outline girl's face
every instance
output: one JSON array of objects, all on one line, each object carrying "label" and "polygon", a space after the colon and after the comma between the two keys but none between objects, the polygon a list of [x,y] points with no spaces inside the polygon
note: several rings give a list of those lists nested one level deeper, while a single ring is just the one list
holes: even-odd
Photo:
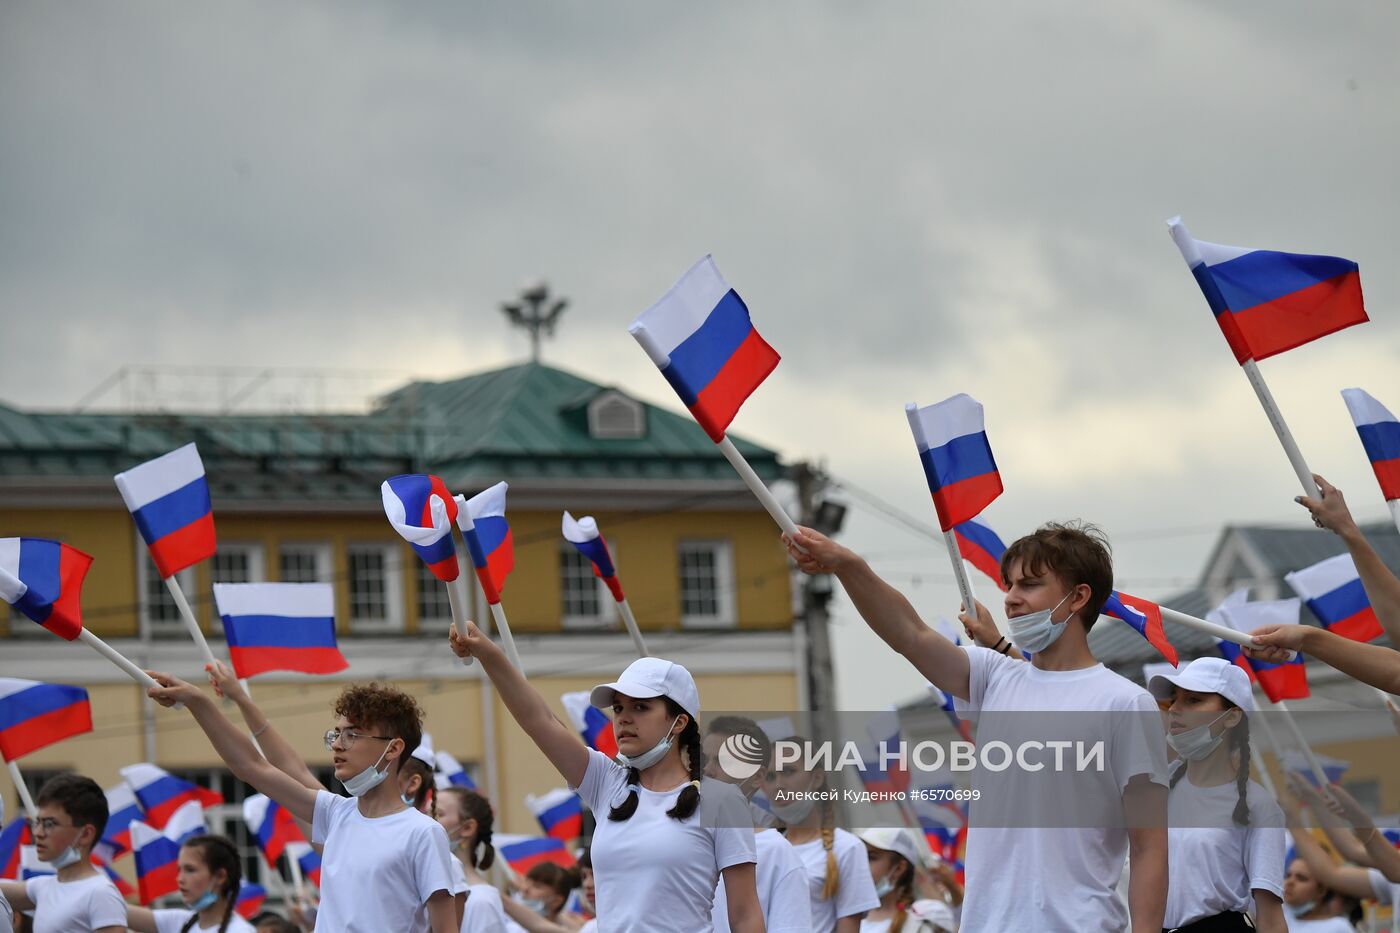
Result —
[{"label": "girl's face", "polygon": [[562,908],[564,900],[555,889],[548,885],[526,877],[522,879],[521,888],[522,896],[528,899],[543,901],[546,906],[547,913],[552,916]]},{"label": "girl's face", "polygon": [[762,787],[769,800],[775,803],[779,802],[793,792],[805,792],[819,789],[823,781],[824,774],[819,771],[805,771],[799,761],[779,766],[775,763],[769,768],[762,771]]},{"label": "girl's face", "polygon": [[1222,696],[1216,693],[1198,692],[1175,687],[1172,701],[1168,709],[1168,729],[1174,735],[1211,722],[1211,735],[1219,735],[1236,724],[1242,715],[1239,711],[1228,706]]},{"label": "girl's face", "polygon": [[[401,768],[399,771],[397,780],[400,794],[403,798],[415,799],[418,791],[422,785],[422,776],[417,773],[410,773]],[[425,807],[427,802],[425,798]]]},{"label": "girl's face", "polygon": [[180,896],[187,905],[192,904],[210,890],[220,893],[227,883],[227,875],[223,869],[211,874],[199,848],[189,846],[180,848],[177,864],[177,885]]},{"label": "girl's face", "polygon": [[437,820],[447,834],[449,841],[454,843],[458,841],[458,833],[464,826],[464,822],[455,794],[444,794],[437,809]]},{"label": "girl's face", "polygon": [[687,717],[682,714],[678,719],[670,714],[663,698],[631,698],[619,693],[615,695],[612,708],[614,731],[619,750],[624,755],[639,756],[657,745],[667,734],[678,735],[686,725]]},{"label": "girl's face", "polygon": [[589,904],[595,904],[595,894],[594,875],[592,869],[584,866],[581,871],[583,893]]},{"label": "girl's face", "polygon": [[1299,857],[1289,864],[1284,883],[1284,902],[1290,906],[1300,906],[1320,899],[1322,888],[1305,862]]},{"label": "girl's face", "polygon": [[878,883],[880,879],[888,877],[892,883],[896,880],[896,876],[900,859],[896,853],[875,847],[867,843],[866,846],[871,876]]}]

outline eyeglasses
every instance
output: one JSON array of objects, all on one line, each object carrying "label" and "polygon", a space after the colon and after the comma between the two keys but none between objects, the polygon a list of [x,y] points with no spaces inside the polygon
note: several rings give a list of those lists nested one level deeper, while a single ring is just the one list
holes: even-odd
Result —
[{"label": "eyeglasses", "polygon": [[55,829],[60,828],[72,828],[74,827],[59,823],[56,819],[49,817],[37,818],[29,821],[31,832],[36,834],[41,833],[46,835]]},{"label": "eyeglasses", "polygon": [[365,733],[360,733],[350,729],[343,730],[336,728],[328,729],[324,736],[325,746],[329,751],[339,740],[348,751],[357,739],[368,738],[391,741],[393,737],[373,735]]}]

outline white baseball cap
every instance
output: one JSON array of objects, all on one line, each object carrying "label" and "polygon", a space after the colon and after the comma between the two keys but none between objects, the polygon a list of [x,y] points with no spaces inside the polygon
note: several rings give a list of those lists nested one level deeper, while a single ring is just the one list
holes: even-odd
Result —
[{"label": "white baseball cap", "polygon": [[661,697],[668,697],[681,707],[694,720],[698,720],[701,708],[699,694],[693,678],[686,668],[676,663],[662,659],[648,657],[639,659],[630,664],[616,682],[595,686],[590,693],[590,705],[603,710],[610,710],[616,694],[639,699]]},{"label": "white baseball cap", "polygon": [[894,852],[902,856],[916,867],[923,864],[923,860],[911,831],[901,828],[884,827],[858,830],[855,835],[867,844],[875,848]]},{"label": "white baseball cap", "polygon": [[430,771],[435,769],[435,763],[436,759],[433,747],[431,735],[425,732],[422,736],[419,746],[411,753],[411,757],[418,759],[429,767]]},{"label": "white baseball cap", "polygon": [[1254,711],[1254,700],[1248,676],[1240,667],[1222,658],[1204,657],[1195,660],[1174,674],[1160,674],[1151,677],[1148,683],[1149,692],[1159,700],[1171,700],[1174,686],[1190,691],[1219,694],[1237,706],[1248,716]]}]

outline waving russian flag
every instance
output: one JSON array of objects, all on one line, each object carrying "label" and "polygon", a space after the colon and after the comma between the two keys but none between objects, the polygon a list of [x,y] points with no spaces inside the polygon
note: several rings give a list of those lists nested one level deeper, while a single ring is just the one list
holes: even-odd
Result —
[{"label": "waving russian flag", "polygon": [[1372,640],[1382,634],[1382,628],[1369,601],[1351,555],[1344,553],[1322,561],[1307,568],[1285,574],[1285,579],[1327,629],[1350,639],[1363,642]]},{"label": "waving russian flag", "polygon": [[101,870],[117,889],[123,898],[129,898],[138,892],[128,883],[122,875],[113,869],[108,861],[100,857],[95,848],[92,854],[92,863]]},{"label": "waving russian flag", "polygon": [[1101,613],[1125,622],[1141,635],[1168,661],[1174,666],[1179,664],[1179,655],[1165,635],[1160,605],[1154,602],[1114,590],[1105,603]]},{"label": "waving russian flag", "polygon": [[110,847],[113,858],[131,849],[130,826],[133,821],[145,819],[139,803],[129,785],[123,782],[105,791],[109,812],[109,818],[101,838],[101,843]]},{"label": "waving russian flag", "polygon": [[563,842],[555,838],[496,833],[493,837],[496,849],[517,874],[524,875],[534,865],[546,862],[553,862],[567,868],[575,866],[576,861]]},{"label": "waving russian flag", "polygon": [[321,870],[322,864],[320,856],[315,852],[310,843],[302,841],[290,841],[285,845],[288,856],[295,858],[304,878],[310,881],[319,888],[321,884]]},{"label": "waving russian flag", "polygon": [[505,482],[499,482],[469,499],[457,496],[457,520],[488,602],[492,604],[499,604],[506,578],[514,566],[513,540],[506,518],[506,495],[509,485]]},{"label": "waving russian flag", "polygon": [[1386,500],[1400,499],[1400,422],[1388,409],[1367,393],[1357,387],[1341,390],[1344,399]]},{"label": "waving russian flag", "polygon": [[56,875],[56,870],[47,862],[40,859],[37,854],[37,846],[26,843],[21,849],[20,866],[20,876],[18,880],[25,881],[36,877]]},{"label": "waving russian flag", "polygon": [[953,530],[961,556],[991,579],[1004,592],[1007,588],[1000,571],[1000,565],[1005,546],[997,534],[988,526],[976,520],[971,519],[954,525]]},{"label": "waving russian flag", "polygon": [[138,882],[139,900],[144,906],[158,898],[175,892],[177,888],[179,843],[144,822],[136,821],[131,826],[131,836]]},{"label": "waving russian flag", "polygon": [[1168,221],[1171,234],[1204,295],[1238,363],[1261,360],[1366,320],[1357,263],[1341,258],[1234,247],[1195,240],[1178,217]]},{"label": "waving russian flag", "polygon": [[722,277],[709,254],[687,271],[656,304],[645,310],[629,327],[629,331],[662,373],[708,436],[718,444],[744,401],[777,366],[780,357],[753,327],[747,306]]},{"label": "waving russian flag", "polygon": [[9,880],[20,880],[22,847],[32,844],[32,838],[27,820],[22,815],[0,829],[0,879]]},{"label": "waving russian flag", "polygon": [[537,819],[546,835],[564,842],[568,842],[582,835],[583,805],[577,793],[559,787],[540,796],[528,794],[526,798],[527,806]]},{"label": "waving russian flag", "polygon": [[165,828],[175,813],[185,804],[194,801],[207,808],[224,804],[224,799],[218,792],[201,787],[175,777],[159,767],[146,763],[140,763],[119,769],[123,778],[131,788],[144,813],[144,823],[157,829]]},{"label": "waving russian flag", "polygon": [[213,555],[217,549],[210,494],[203,466],[195,444],[192,443],[114,476],[115,482],[149,550],[161,577],[166,578]]},{"label": "waving russian flag", "polygon": [[[1300,652],[1293,661],[1277,664],[1247,658],[1235,643],[1218,640],[1217,647],[1223,657],[1244,669],[1252,681],[1257,681],[1271,702],[1310,696],[1303,656]],[[1238,590],[1207,616],[1207,620],[1224,625],[1246,634],[1264,625],[1279,624],[1298,624],[1300,599],[1247,602],[1247,590]]]},{"label": "waving russian flag", "polygon": [[435,766],[435,784],[439,789],[449,786],[455,786],[475,790],[477,786],[463,766],[455,757],[445,750],[436,750],[434,754]]},{"label": "waving russian flag", "polygon": [[389,478],[381,484],[381,493],[384,510],[392,526],[408,543],[438,579],[449,582],[457,579],[459,572],[451,524],[457,519],[458,504],[439,476],[424,474],[406,474]]},{"label": "waving russian flag", "polygon": [[304,841],[305,837],[297,827],[290,813],[274,801],[262,794],[256,794],[245,799],[242,810],[245,821],[269,865],[275,869],[277,861],[282,855],[288,842]]},{"label": "waving russian flag", "polygon": [[216,606],[222,620],[233,669],[240,679],[268,671],[294,671],[311,674],[328,674],[346,669],[349,664],[338,649],[335,630],[333,586],[328,583],[270,583],[224,584],[216,583],[213,587]]},{"label": "waving russian flag", "polygon": [[561,697],[561,701],[571,721],[588,746],[611,758],[618,754],[618,748],[611,720],[600,710],[592,706],[587,691],[565,693]]},{"label": "waving russian flag", "polygon": [[942,529],[946,532],[974,518],[1003,491],[1003,485],[992,454],[984,427],[983,406],[967,394],[958,394],[936,404],[920,408],[914,404],[906,404],[906,412],[917,446]]},{"label": "waving russian flag", "polygon": [[12,678],[0,678],[0,756],[7,761],[15,761],[27,754],[70,737],[91,731],[93,727],[88,693],[84,688]]},{"label": "waving russian flag", "polygon": [[60,637],[71,641],[77,639],[82,629],[81,610],[81,590],[92,561],[90,556],[60,542],[37,538],[0,538],[0,597],[29,618]]},{"label": "waving russian flag", "polygon": [[599,530],[595,519],[589,515],[577,520],[566,510],[562,520],[562,534],[582,554],[592,563],[595,574],[603,580],[617,602],[622,602],[625,597],[610,554],[609,549]]},{"label": "waving russian flag", "polygon": [[260,885],[244,882],[240,887],[235,904],[235,911],[246,920],[250,920],[260,912],[267,896],[266,889]]},{"label": "waving russian flag", "polygon": [[865,789],[872,793],[897,793],[907,791],[910,785],[910,774],[900,759],[892,757],[886,762],[883,757],[887,751],[892,756],[898,753],[901,741],[901,732],[897,711],[891,709],[874,712],[866,725],[866,731],[871,743],[870,748],[873,753],[867,758],[863,753],[860,776]]}]

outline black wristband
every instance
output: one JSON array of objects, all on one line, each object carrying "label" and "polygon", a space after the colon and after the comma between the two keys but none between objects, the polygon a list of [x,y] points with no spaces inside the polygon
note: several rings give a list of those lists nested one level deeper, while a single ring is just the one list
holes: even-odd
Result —
[{"label": "black wristband", "polygon": [[1003,635],[999,637],[999,640],[991,648],[991,649],[1000,653],[1004,653],[1002,646],[1003,642],[1007,642],[1007,638]]}]

